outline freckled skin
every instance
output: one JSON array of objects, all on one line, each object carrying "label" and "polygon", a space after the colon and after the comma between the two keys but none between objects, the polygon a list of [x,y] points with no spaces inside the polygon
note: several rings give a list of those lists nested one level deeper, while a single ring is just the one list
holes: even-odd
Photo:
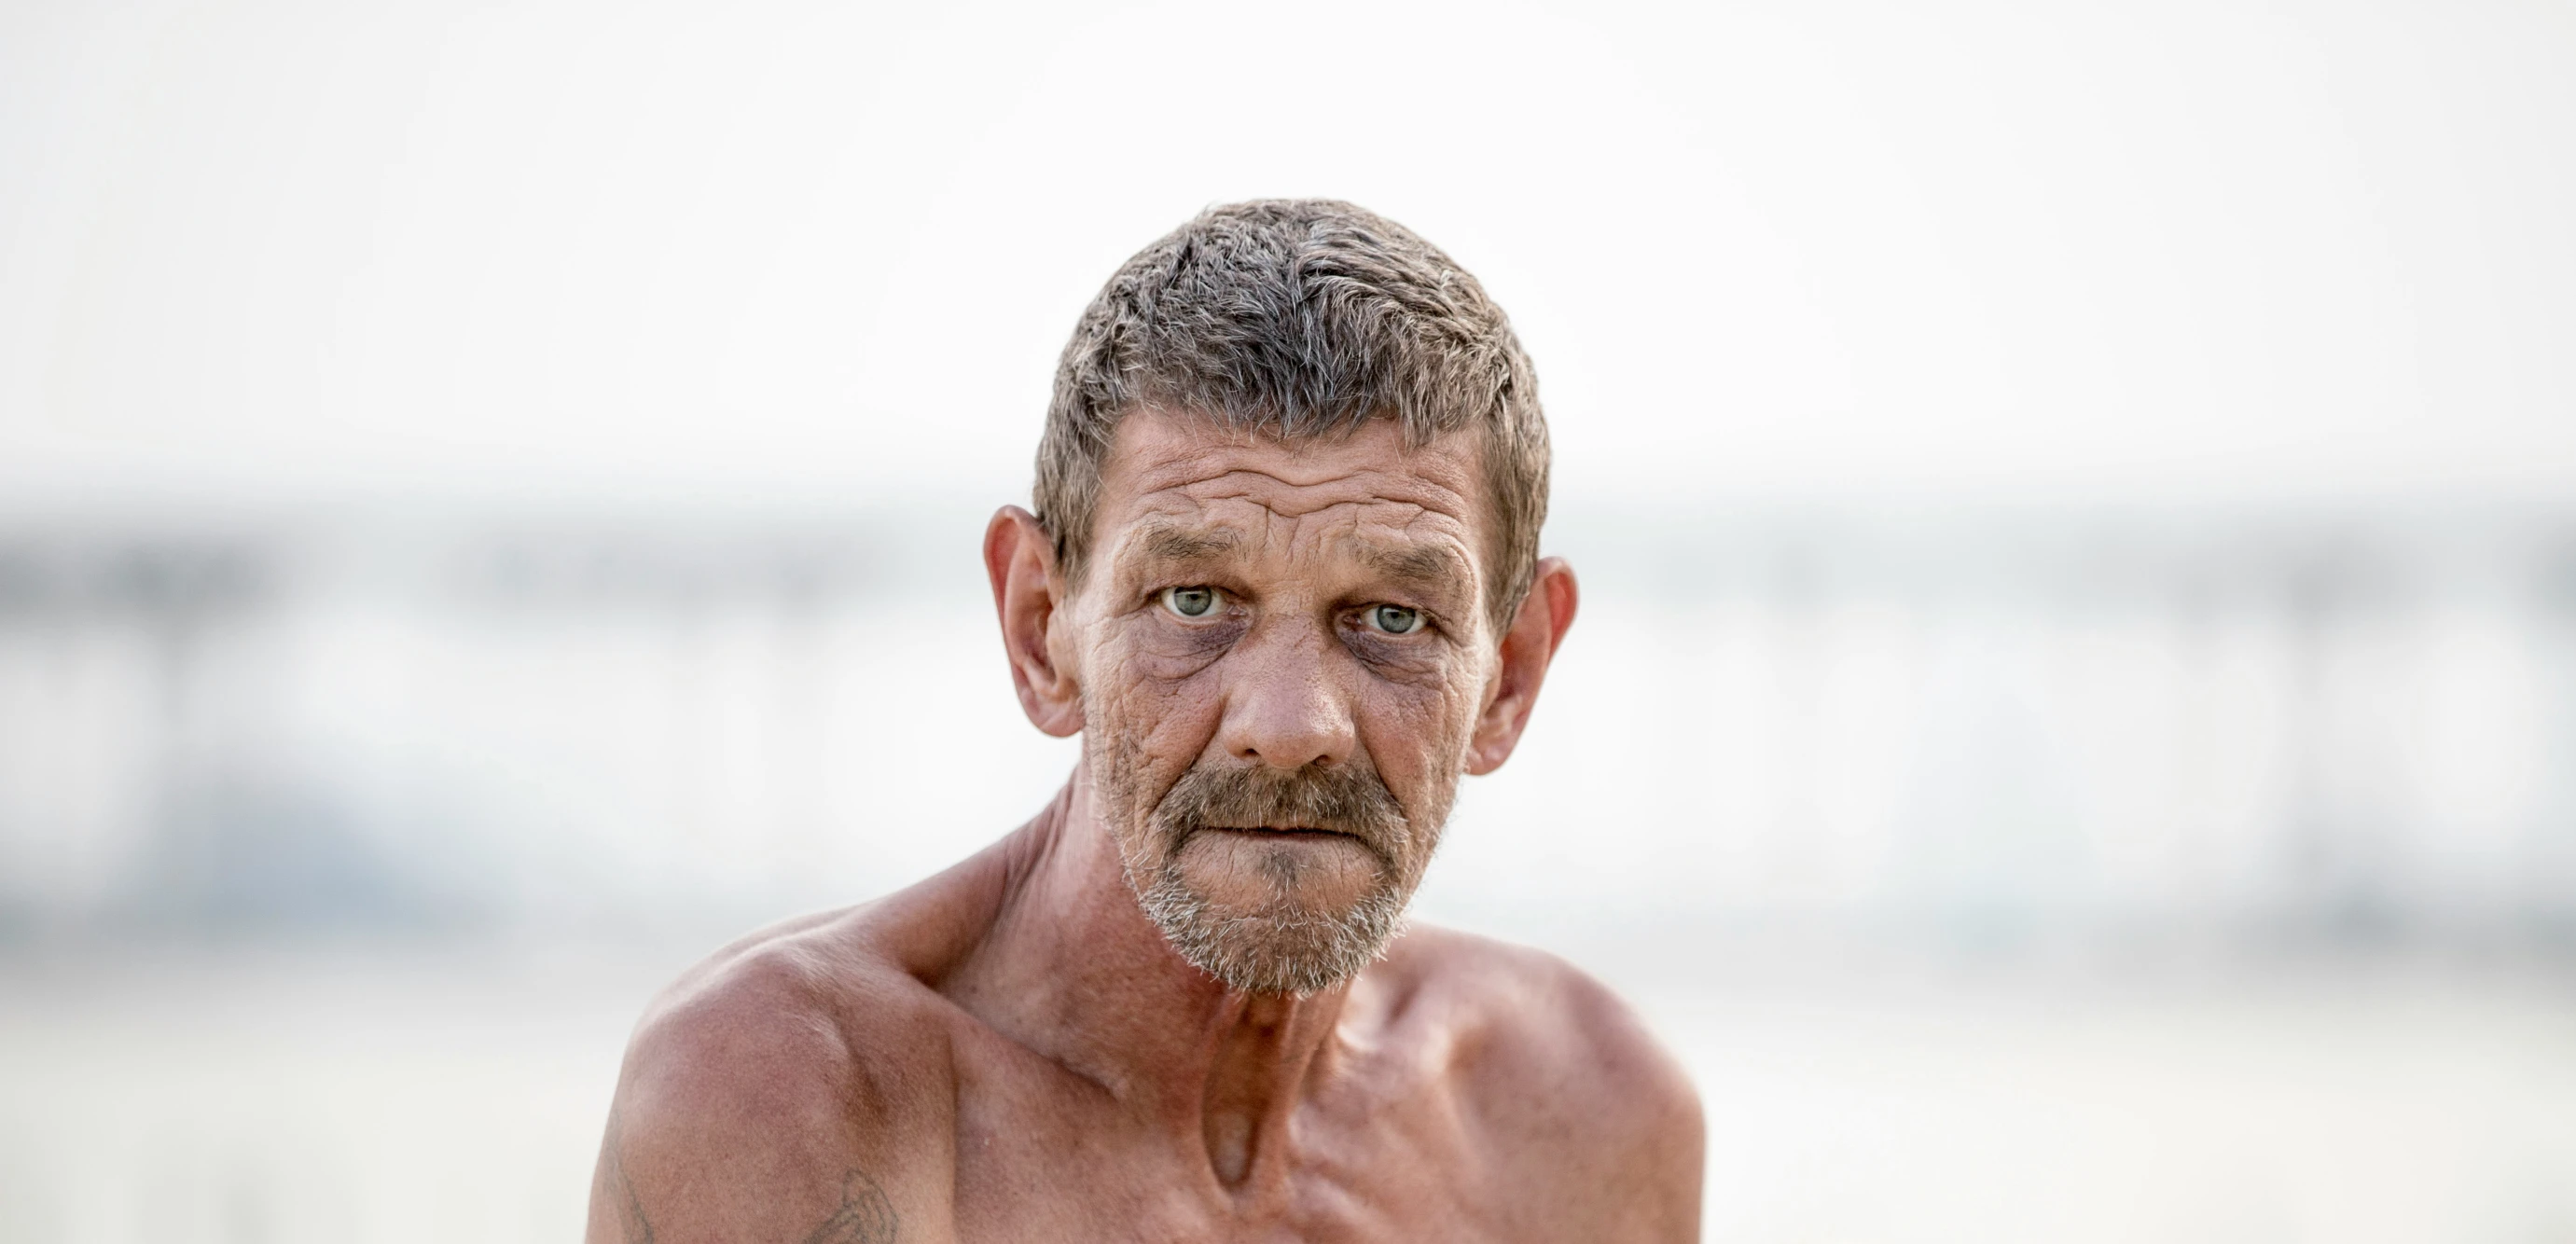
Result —
[{"label": "freckled skin", "polygon": [[[1573,574],[1552,558],[1508,626],[1485,616],[1485,507],[1474,438],[1459,433],[1410,450],[1382,423],[1336,439],[1285,444],[1150,410],[1122,421],[1105,472],[1086,571],[1069,582],[1032,518],[1013,507],[995,516],[985,549],[1015,686],[1032,723],[1058,736],[1086,732],[1085,762],[1039,817],[950,871],[876,902],[775,927],[720,951],[657,998],[631,1043],[594,1186],[589,1241],[1697,1240],[1702,1123],[1689,1083],[1611,994],[1563,963],[1535,952],[1417,924],[1348,984],[1304,997],[1230,992],[1177,956],[1121,876],[1120,836],[1139,832],[1099,783],[1103,746],[1115,747],[1143,808],[1194,765],[1371,766],[1417,826],[1444,819],[1459,775],[1493,771],[1509,757],[1576,606]],[[1221,904],[1288,880],[1300,904],[1340,907],[1378,879],[1379,861],[1349,838],[1209,831],[1173,857],[1194,888]],[[1394,863],[1404,887],[1417,882],[1436,835],[1421,832]],[[1215,602],[1192,618],[1172,606],[1171,588],[1214,588]]]}]

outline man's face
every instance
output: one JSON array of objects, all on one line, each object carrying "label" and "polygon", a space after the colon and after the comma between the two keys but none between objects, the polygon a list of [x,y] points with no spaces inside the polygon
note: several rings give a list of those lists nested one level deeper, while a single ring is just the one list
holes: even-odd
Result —
[{"label": "man's face", "polygon": [[1475,722],[1492,689],[1496,642],[1482,607],[1486,510],[1473,436],[1456,433],[1408,450],[1394,425],[1376,421],[1345,437],[1287,442],[1148,409],[1123,420],[1103,473],[1091,567],[1062,633],[1081,684],[1087,759],[1099,798],[1095,810],[1117,838],[1130,887],[1182,955],[1232,988],[1271,993],[1310,992],[1350,978],[1382,950],[1425,868],[1451,805]]}]

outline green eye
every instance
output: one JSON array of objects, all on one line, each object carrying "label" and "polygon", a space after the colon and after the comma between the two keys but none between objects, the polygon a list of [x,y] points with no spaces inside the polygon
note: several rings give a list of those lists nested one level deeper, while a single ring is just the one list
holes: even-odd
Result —
[{"label": "green eye", "polygon": [[1213,610],[1217,601],[1216,589],[1204,586],[1168,588],[1163,595],[1163,604],[1176,615],[1188,618],[1204,617]]},{"label": "green eye", "polygon": [[1410,633],[1420,628],[1423,618],[1418,610],[1400,606],[1382,604],[1372,607],[1368,612],[1368,620],[1373,628],[1389,634],[1401,635]]}]

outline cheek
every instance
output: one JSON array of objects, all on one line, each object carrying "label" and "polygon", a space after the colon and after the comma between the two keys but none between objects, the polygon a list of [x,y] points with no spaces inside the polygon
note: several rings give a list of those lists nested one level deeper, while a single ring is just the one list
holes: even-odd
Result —
[{"label": "cheek", "polygon": [[1163,616],[1156,609],[1147,607],[1105,620],[1095,628],[1088,665],[1108,681],[1124,686],[1144,685],[1172,689],[1202,677],[1242,637],[1240,625],[1182,625]]},{"label": "cheek", "polygon": [[1465,746],[1480,706],[1477,681],[1463,673],[1453,677],[1416,683],[1380,685],[1363,704],[1362,725],[1371,759],[1390,786],[1411,803],[1410,790],[1421,782],[1454,780],[1463,763]]},{"label": "cheek", "polygon": [[1196,760],[1215,733],[1221,697],[1216,692],[1213,660],[1178,658],[1144,628],[1121,628],[1093,647],[1084,674],[1100,727],[1117,735],[1123,745],[1142,752],[1145,764],[1168,781]]}]

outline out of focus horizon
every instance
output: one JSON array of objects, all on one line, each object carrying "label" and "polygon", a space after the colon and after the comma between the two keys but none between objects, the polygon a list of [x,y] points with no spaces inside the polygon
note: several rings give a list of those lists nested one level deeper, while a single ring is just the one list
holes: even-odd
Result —
[{"label": "out of focus horizon", "polygon": [[[0,1240],[559,1238],[572,1227],[619,1037],[657,980],[746,927],[887,892],[955,861],[1033,813],[1075,757],[1021,721],[996,644],[975,543],[994,505],[1022,502],[1055,357],[1077,312],[1119,260],[1207,204],[1276,194],[1345,197],[1405,222],[1461,260],[1509,311],[1537,363],[1557,454],[1548,549],[1573,559],[1586,603],[1519,757],[1467,787],[1417,913],[1563,952],[1629,991],[1689,1061],[1712,1105],[1711,1239],[2576,1239],[2576,351],[2576,10],[2525,5],[1337,6],[1280,14],[1171,5],[976,7],[36,3],[0,10]],[[437,1171],[437,1211],[406,1210],[400,1171]]]}]

